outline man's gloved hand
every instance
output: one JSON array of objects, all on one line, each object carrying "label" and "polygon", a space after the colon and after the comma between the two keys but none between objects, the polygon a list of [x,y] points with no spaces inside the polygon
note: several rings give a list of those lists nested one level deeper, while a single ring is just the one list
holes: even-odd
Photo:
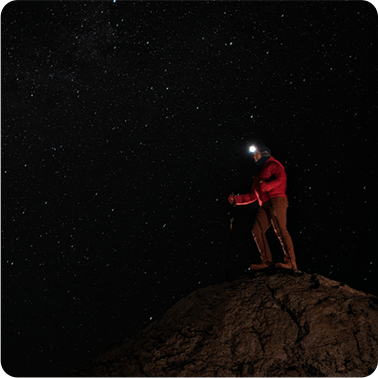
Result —
[{"label": "man's gloved hand", "polygon": [[233,205],[235,204],[235,198],[233,197],[236,197],[232,194],[228,197],[228,200],[232,206]]}]

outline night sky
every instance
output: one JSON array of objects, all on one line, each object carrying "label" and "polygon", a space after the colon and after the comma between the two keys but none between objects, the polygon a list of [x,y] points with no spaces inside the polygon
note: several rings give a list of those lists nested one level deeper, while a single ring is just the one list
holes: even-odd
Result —
[{"label": "night sky", "polygon": [[[226,199],[231,192],[243,194],[249,192],[257,167],[247,149],[254,141],[266,144],[286,169],[288,180],[288,229],[293,240],[299,270],[323,275],[377,296],[377,190],[377,11],[367,2],[32,2],[10,2],[2,11],[2,364],[8,375],[58,376],[98,353],[103,348],[134,335],[191,291],[245,274],[250,264],[261,261],[250,231],[258,208],[258,203],[233,209]],[[275,259],[283,262],[282,249],[272,229],[266,233]],[[229,216],[235,217],[229,258]]]}]

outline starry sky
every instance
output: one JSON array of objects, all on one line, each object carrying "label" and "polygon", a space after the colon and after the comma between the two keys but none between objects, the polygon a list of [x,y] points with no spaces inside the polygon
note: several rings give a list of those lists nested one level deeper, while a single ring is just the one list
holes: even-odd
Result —
[{"label": "starry sky", "polygon": [[[288,229],[293,240],[299,270],[320,274],[377,296],[376,218],[377,206],[375,187],[377,167],[377,10],[367,2],[30,2],[9,2],[2,12],[2,364],[8,375],[59,376],[104,348],[136,333],[193,290],[243,275],[251,263],[259,263],[259,255],[250,231],[258,208],[258,203],[233,209],[226,199],[231,192],[243,194],[249,192],[257,167],[247,149],[253,142],[264,142],[286,169],[288,180]],[[284,260],[280,245],[271,228],[267,234],[275,261]],[[229,217],[235,218],[232,236],[229,231]]]}]

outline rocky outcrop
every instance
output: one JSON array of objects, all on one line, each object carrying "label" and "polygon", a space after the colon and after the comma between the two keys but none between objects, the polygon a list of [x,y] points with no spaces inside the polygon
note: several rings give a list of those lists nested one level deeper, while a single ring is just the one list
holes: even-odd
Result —
[{"label": "rocky outcrop", "polygon": [[261,376],[354,376],[368,376],[376,369],[378,360],[378,298],[353,289],[343,284],[318,275],[289,270],[273,270],[253,274],[231,281],[197,290],[181,300],[164,314],[161,319],[155,321],[133,337],[109,348],[100,355],[72,371],[69,376]]}]

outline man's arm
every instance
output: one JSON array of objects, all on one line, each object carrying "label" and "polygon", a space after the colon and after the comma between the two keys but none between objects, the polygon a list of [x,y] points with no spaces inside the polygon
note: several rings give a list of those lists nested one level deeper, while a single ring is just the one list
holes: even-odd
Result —
[{"label": "man's arm", "polygon": [[256,201],[257,199],[256,193],[252,192],[247,194],[236,196],[234,196],[235,204],[238,205],[247,205]]},{"label": "man's arm", "polygon": [[269,171],[267,177],[262,177],[260,182],[261,186],[261,190],[265,192],[270,191],[282,185],[282,184],[285,180],[285,172],[283,168],[283,167],[276,163],[273,163],[271,166]]}]

